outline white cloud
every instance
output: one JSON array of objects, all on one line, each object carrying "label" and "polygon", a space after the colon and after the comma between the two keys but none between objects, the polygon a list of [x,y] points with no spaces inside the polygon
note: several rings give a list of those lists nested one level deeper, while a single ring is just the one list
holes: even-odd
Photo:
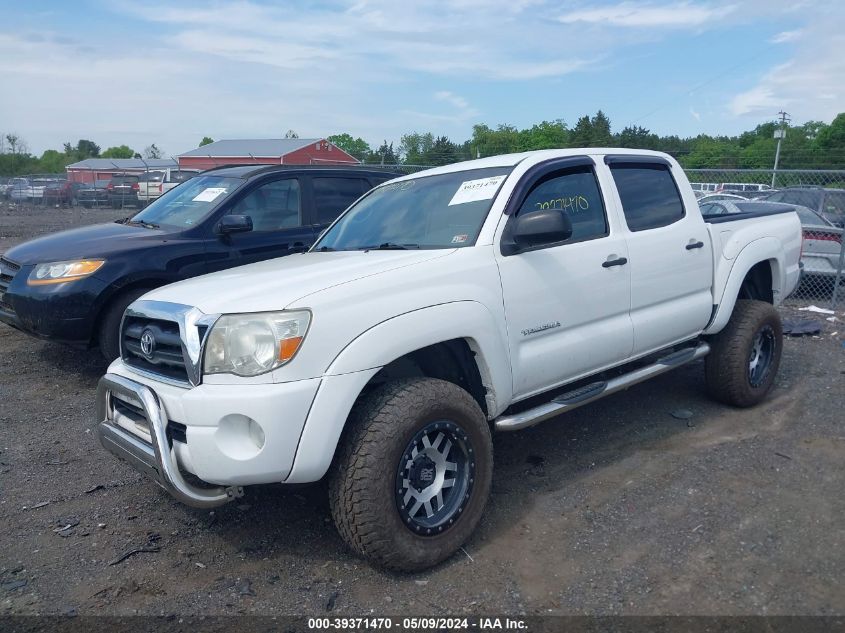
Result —
[{"label": "white cloud", "polygon": [[698,112],[691,106],[690,105],[689,111],[690,115],[697,121],[701,121],[701,116],[699,112]]},{"label": "white cloud", "polygon": [[784,31],[774,36],[770,41],[772,43],[785,43],[794,41],[800,38],[803,33],[799,28],[798,30]]},{"label": "white cloud", "polygon": [[571,11],[559,17],[559,21],[566,24],[585,23],[623,27],[633,27],[658,28],[662,27],[681,28],[700,27],[726,16],[736,10],[736,5],[726,5],[720,6],[696,4],[689,2],[676,2],[659,4],[648,2],[635,2],[627,1],[616,5]]}]

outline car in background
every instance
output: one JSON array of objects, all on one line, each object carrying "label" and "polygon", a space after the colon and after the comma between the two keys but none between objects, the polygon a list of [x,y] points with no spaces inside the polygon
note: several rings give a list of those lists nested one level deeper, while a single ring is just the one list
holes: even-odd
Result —
[{"label": "car in background", "polygon": [[121,209],[127,206],[138,208],[141,206],[138,198],[139,184],[139,175],[135,174],[122,174],[113,176],[106,187],[109,197],[109,201],[113,209]]},{"label": "car in background", "polygon": [[718,183],[702,183],[698,182],[692,183],[691,181],[690,185],[696,197],[699,198],[705,195],[715,192],[717,187],[718,187]]},{"label": "car in background", "polygon": [[98,180],[92,183],[82,183],[76,194],[77,204],[82,206],[87,209],[104,206],[109,206],[110,200],[107,188],[110,180]]},{"label": "car in background", "polygon": [[818,213],[805,207],[795,207],[802,224],[803,241],[802,258],[804,280],[809,277],[833,280],[842,264],[843,236],[843,228],[837,226]]},{"label": "car in background", "polygon": [[725,200],[698,204],[705,219],[718,216],[759,211],[773,211],[780,207],[791,207],[797,214],[801,222],[803,241],[801,261],[804,280],[808,277],[834,279],[840,266],[840,256],[842,248],[843,229],[835,225],[818,213],[806,207],[792,204],[756,200],[740,202]]},{"label": "car in background", "polygon": [[747,201],[749,198],[740,195],[728,193],[714,193],[710,194],[707,194],[698,198],[699,205],[709,202],[722,201]]},{"label": "car in background", "polygon": [[814,211],[830,223],[838,227],[845,227],[845,189],[835,188],[826,188],[815,186],[797,186],[784,188],[767,196],[763,200],[774,202],[779,202],[803,206]]},{"label": "car in background", "polygon": [[13,187],[11,178],[0,178],[0,198],[5,199],[9,198]]},{"label": "car in background", "polygon": [[12,201],[19,202],[27,202],[34,201],[37,196],[36,190],[29,178],[21,177],[11,179],[11,189],[9,193],[9,197]]},{"label": "car in background", "polygon": [[145,206],[176,186],[196,176],[201,171],[197,170],[166,169],[146,172],[139,175],[139,188],[137,194],[138,201],[141,206]]},{"label": "car in background", "polygon": [[320,234],[353,202],[376,185],[400,175],[383,170],[352,167],[255,166],[251,165],[210,170],[163,194],[141,212],[116,222],[87,226],[44,236],[9,249],[0,259],[0,320],[31,335],[83,347],[98,346],[109,361],[119,356],[119,326],[126,307],[149,290],[190,277],[306,251]]},{"label": "car in background", "polygon": [[772,190],[771,186],[766,184],[750,183],[736,183],[724,182],[717,185],[715,191],[719,193],[731,193],[743,195],[749,197],[766,194]]},{"label": "car in background", "polygon": [[56,181],[45,186],[42,198],[44,205],[57,206],[75,206],[77,202],[77,193],[82,187],[81,183],[66,181]]}]

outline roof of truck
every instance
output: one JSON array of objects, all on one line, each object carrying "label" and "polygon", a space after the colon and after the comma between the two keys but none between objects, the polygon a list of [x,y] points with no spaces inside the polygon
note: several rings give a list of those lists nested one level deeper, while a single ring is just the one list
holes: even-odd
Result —
[{"label": "roof of truck", "polygon": [[623,148],[594,148],[572,148],[541,150],[499,155],[455,163],[418,172],[405,176],[405,178],[410,178],[493,167],[512,167],[529,159],[532,163],[555,158],[590,155],[590,156],[623,155],[652,156],[672,160],[668,154],[651,150],[646,150]]}]

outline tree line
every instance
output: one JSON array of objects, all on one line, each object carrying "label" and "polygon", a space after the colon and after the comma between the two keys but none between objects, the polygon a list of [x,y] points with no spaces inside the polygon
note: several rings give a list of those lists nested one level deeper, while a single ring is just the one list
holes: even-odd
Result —
[{"label": "tree line", "polygon": [[[444,136],[415,132],[403,135],[397,148],[386,141],[373,150],[364,140],[345,133],[327,137],[339,147],[366,163],[425,165],[443,165],[458,161],[507,153],[544,149],[578,147],[616,147],[658,150],[674,156],[686,168],[743,169],[772,169],[777,143],[774,135],[779,123],[771,121],[759,124],[752,130],[736,135],[681,137],[674,135],[661,136],[641,126],[627,126],[614,133],[609,119],[601,110],[594,115],[580,117],[571,129],[562,119],[541,122],[522,129],[504,123],[492,128],[485,124],[474,125],[471,138],[457,143]],[[820,121],[810,121],[801,125],[787,125],[779,162],[779,169],[845,169],[845,113],[840,113],[830,124]]]},{"label": "tree line", "polygon": [[[735,135],[681,137],[677,135],[659,135],[642,126],[629,125],[614,133],[609,119],[600,109],[594,116],[582,115],[571,129],[564,120],[544,121],[522,129],[504,123],[492,128],[486,124],[474,124],[470,138],[460,142],[429,132],[412,132],[402,135],[398,146],[386,140],[376,148],[362,139],[346,133],[329,136],[328,140],[366,164],[437,166],[480,157],[540,149],[576,147],[617,147],[659,150],[671,154],[686,168],[743,169],[772,169],[777,143],[774,135],[779,123],[772,121],[761,123],[751,130]],[[67,165],[88,158],[160,158],[165,154],[153,143],[139,153],[124,144],[103,149],[91,140],[81,139],[75,144],[65,143],[62,150],[47,150],[39,157],[30,153],[25,141],[16,134],[0,134],[0,175],[6,176],[33,173],[61,173]],[[787,125],[779,162],[780,169],[845,169],[845,113],[839,113],[830,124],[820,121],[810,121],[800,125]],[[213,142],[212,137],[204,136],[199,147]],[[296,132],[289,130],[285,138],[297,138]]]},{"label": "tree line", "polygon": [[62,150],[50,149],[44,151],[39,157],[30,153],[26,141],[15,133],[0,134],[0,176],[12,176],[28,174],[55,174],[64,173],[67,165],[91,158],[108,158],[115,159],[138,158],[162,158],[164,154],[153,142],[141,152],[137,152],[125,144],[108,148],[104,150],[96,143],[87,139],[79,139],[75,145],[69,142],[64,143]]}]

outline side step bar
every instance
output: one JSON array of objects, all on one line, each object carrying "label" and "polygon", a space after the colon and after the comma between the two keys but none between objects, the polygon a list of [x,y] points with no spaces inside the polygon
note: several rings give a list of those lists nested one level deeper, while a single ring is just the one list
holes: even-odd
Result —
[{"label": "side step bar", "polygon": [[606,381],[598,381],[557,396],[548,402],[519,413],[501,416],[494,421],[494,428],[498,431],[514,431],[529,427],[576,408],[627,388],[648,379],[703,357],[709,353],[710,345],[702,342],[696,347],[673,352],[646,366]]}]

